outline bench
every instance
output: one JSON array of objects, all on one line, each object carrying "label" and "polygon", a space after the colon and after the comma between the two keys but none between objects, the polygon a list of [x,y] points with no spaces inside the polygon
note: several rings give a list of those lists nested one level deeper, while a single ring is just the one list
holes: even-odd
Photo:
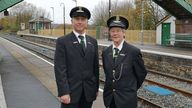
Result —
[{"label": "bench", "polygon": [[180,33],[176,34],[171,34],[170,39],[166,40],[169,41],[171,44],[171,41],[174,45],[174,46],[178,47],[191,48],[192,48],[192,34],[189,34]]}]

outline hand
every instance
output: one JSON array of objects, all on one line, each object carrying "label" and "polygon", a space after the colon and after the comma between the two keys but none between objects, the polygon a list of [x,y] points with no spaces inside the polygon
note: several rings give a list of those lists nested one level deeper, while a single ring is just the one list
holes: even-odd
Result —
[{"label": "hand", "polygon": [[99,94],[99,92],[96,92],[96,96],[100,95]]},{"label": "hand", "polygon": [[65,104],[69,104],[71,101],[70,96],[71,95],[67,94],[65,95],[64,95],[60,97],[60,101]]}]

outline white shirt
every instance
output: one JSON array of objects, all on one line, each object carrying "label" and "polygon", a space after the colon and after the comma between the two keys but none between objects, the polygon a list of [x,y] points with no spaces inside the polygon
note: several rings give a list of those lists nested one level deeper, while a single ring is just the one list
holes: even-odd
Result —
[{"label": "white shirt", "polygon": [[79,44],[81,41],[81,40],[78,36],[80,35],[84,37],[85,47],[87,47],[86,40],[86,38],[85,33],[81,34],[80,34],[73,30],[73,32],[78,40]]},{"label": "white shirt", "polygon": [[119,53],[120,52],[123,46],[123,44],[125,40],[123,40],[118,47],[115,46],[113,42],[113,47],[112,45],[113,54],[114,56],[115,52],[114,48],[119,48],[117,49],[119,49]]}]

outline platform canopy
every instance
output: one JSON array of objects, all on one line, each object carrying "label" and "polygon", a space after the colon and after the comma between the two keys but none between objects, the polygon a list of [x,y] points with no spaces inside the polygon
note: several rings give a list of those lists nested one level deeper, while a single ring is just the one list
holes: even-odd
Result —
[{"label": "platform canopy", "polygon": [[24,0],[0,0],[0,12],[1,12],[19,3],[23,1]]},{"label": "platform canopy", "polygon": [[188,19],[192,18],[192,4],[188,2],[190,1],[187,0],[152,0],[168,12],[174,16],[179,19]]}]

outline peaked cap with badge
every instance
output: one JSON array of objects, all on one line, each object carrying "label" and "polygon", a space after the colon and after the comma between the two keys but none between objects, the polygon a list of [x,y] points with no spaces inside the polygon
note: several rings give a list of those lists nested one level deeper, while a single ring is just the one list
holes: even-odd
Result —
[{"label": "peaked cap with badge", "polygon": [[89,10],[86,8],[81,6],[76,6],[78,7],[74,7],[72,10],[71,8],[70,15],[71,18],[80,16],[85,17],[88,19],[90,19],[91,15]]},{"label": "peaked cap with badge", "polygon": [[113,27],[119,27],[125,29],[125,30],[128,29],[129,25],[129,23],[127,19],[121,16],[113,16],[107,20],[107,25],[109,28],[110,29]]}]

